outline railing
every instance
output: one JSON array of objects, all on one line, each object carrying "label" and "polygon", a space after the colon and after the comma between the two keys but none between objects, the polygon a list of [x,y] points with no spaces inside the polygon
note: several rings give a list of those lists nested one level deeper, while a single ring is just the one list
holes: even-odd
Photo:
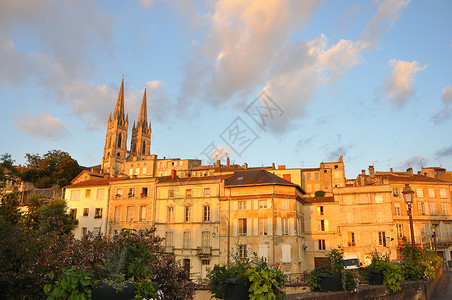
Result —
[{"label": "railing", "polygon": [[287,278],[286,283],[286,285],[295,285],[293,286],[302,285],[306,285],[308,280],[309,276],[307,272],[303,272],[305,273],[294,273],[286,274]]},{"label": "railing", "polygon": [[202,247],[198,247],[198,255],[203,256],[208,256],[212,255],[212,247],[210,246],[200,246]]},{"label": "railing", "polygon": [[169,254],[173,254],[174,252],[174,246],[164,246],[164,252]]}]

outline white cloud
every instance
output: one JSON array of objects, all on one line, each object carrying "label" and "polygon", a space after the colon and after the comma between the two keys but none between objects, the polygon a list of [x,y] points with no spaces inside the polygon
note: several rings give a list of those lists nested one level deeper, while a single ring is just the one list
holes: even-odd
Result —
[{"label": "white cloud", "polygon": [[393,69],[392,73],[390,77],[386,79],[382,89],[390,101],[394,102],[399,107],[404,105],[415,93],[415,80],[414,78],[417,72],[425,70],[429,65],[420,66],[418,61],[414,61],[410,62],[393,59],[388,63]]},{"label": "white cloud", "polygon": [[139,1],[144,8],[148,8],[148,7],[152,6],[152,5],[154,2],[154,0],[139,0]]},{"label": "white cloud", "polygon": [[16,117],[16,120],[14,120],[14,125],[20,130],[26,134],[36,139],[54,140],[58,140],[67,137],[69,134],[66,128],[66,124],[58,118],[52,116],[46,112],[42,112],[38,114],[34,115],[30,111],[26,111],[21,115]]},{"label": "white cloud", "polygon": [[439,112],[435,115],[432,118],[435,124],[438,124],[449,119],[451,115],[452,107],[452,86],[447,86],[443,88],[442,93],[442,101],[444,104],[444,109]]},{"label": "white cloud", "polygon": [[400,11],[409,4],[412,0],[385,0],[376,2],[379,3],[378,8],[376,13],[371,20],[367,25],[366,29],[363,33],[361,38],[362,42],[367,44],[367,46],[372,48],[377,47],[377,39],[386,34],[395,23],[399,17]]},{"label": "white cloud", "polygon": [[161,81],[156,80],[154,81],[150,81],[146,83],[147,91],[147,101],[149,110],[148,114],[152,120],[155,120],[163,123],[168,120],[168,117],[172,115],[167,113],[170,111],[178,111],[175,107],[175,102],[168,96],[165,83]]}]

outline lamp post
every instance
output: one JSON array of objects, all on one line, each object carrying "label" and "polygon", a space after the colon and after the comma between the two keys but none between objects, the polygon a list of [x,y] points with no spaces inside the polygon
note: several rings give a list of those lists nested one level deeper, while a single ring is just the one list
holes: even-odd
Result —
[{"label": "lamp post", "polygon": [[434,249],[435,253],[437,251],[436,240],[436,226],[437,225],[433,224],[431,226],[433,241],[434,239]]},{"label": "lamp post", "polygon": [[409,217],[410,226],[411,238],[411,242],[413,247],[415,246],[414,233],[413,225],[412,212],[412,205],[414,196],[414,192],[413,191],[410,187],[409,184],[405,184],[405,186],[402,192],[403,194],[403,196],[408,208],[407,212]]}]

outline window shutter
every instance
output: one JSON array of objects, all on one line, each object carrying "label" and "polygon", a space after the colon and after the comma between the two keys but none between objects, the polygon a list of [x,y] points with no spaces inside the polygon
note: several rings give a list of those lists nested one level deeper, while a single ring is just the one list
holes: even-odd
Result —
[{"label": "window shutter", "polygon": [[142,174],[146,174],[147,173],[147,169],[145,166],[142,170]]},{"label": "window shutter", "polygon": [[254,205],[253,209],[256,210],[259,208],[258,205],[258,200],[254,200]]},{"label": "window shutter", "polygon": [[259,245],[258,252],[258,256],[262,258],[266,261],[268,261],[268,252],[269,246],[265,244],[263,245]]},{"label": "window shutter", "polygon": [[246,208],[247,210],[251,210],[252,209],[251,205],[251,201],[249,200],[247,201],[246,202]]},{"label": "window shutter", "polygon": [[278,217],[277,220],[277,230],[276,235],[278,236],[282,235],[282,223],[281,218]]},{"label": "window shutter", "polygon": [[329,240],[325,240],[325,249],[326,251],[330,251],[331,249]]},{"label": "window shutter", "polygon": [[425,215],[429,215],[429,207],[428,202],[425,202],[424,205]]},{"label": "window shutter", "polygon": [[247,246],[247,255],[248,259],[251,259],[252,257],[252,246],[253,245],[249,244]]},{"label": "window shutter", "polygon": [[283,244],[281,245],[282,249],[282,257],[281,261],[284,262],[291,262],[291,245],[289,244]]},{"label": "window shutter", "polygon": [[232,210],[236,211],[238,208],[237,209],[238,202],[236,201],[232,201]]},{"label": "window shutter", "polygon": [[233,252],[232,250],[233,254],[233,258],[236,258],[238,255],[238,246],[236,245],[233,246]]},{"label": "window shutter", "polygon": [[233,219],[233,236],[237,236],[238,235],[237,224],[237,219]]},{"label": "window shutter", "polygon": [[247,236],[252,236],[252,219],[250,218],[248,219],[247,220]]},{"label": "window shutter", "polygon": [[360,234],[359,232],[355,232],[355,242],[357,246],[360,245]]},{"label": "window shutter", "polygon": [[295,235],[294,222],[294,218],[289,218],[289,225],[290,231],[290,235],[293,236]]},{"label": "window shutter", "polygon": [[314,239],[313,241],[314,245],[313,251],[314,249],[314,251],[319,250],[318,243],[319,245],[318,239]]},{"label": "window shutter", "polygon": [[271,217],[267,218],[268,222],[267,220],[268,226],[268,235],[271,236],[273,235],[273,221]]},{"label": "window shutter", "polygon": [[267,208],[272,208],[272,200],[271,199],[267,199]]},{"label": "window shutter", "polygon": [[253,221],[254,228],[254,232],[253,234],[254,236],[258,236],[259,235],[258,228],[258,218],[254,218]]}]

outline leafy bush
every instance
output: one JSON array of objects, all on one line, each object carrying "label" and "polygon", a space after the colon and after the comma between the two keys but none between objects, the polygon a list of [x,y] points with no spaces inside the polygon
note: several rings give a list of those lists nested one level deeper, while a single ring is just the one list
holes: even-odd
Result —
[{"label": "leafy bush", "polygon": [[[90,299],[91,297],[92,288],[96,286],[98,282],[97,280],[93,279],[93,276],[91,272],[87,270],[78,270],[74,268],[63,271],[63,272],[58,281],[56,281],[54,285],[48,284],[44,286],[44,292],[49,295],[46,300],[63,299],[72,299],[77,300]],[[52,272],[50,275],[50,279],[53,279],[54,275]]]},{"label": "leafy bush", "polygon": [[326,193],[325,191],[319,190],[317,191],[315,191],[315,197],[324,197]]},{"label": "leafy bush", "polygon": [[387,286],[392,292],[397,291],[401,289],[400,285],[403,279],[401,266],[398,264],[390,262],[388,255],[380,253],[374,251],[371,255],[371,263],[368,267],[368,271],[374,270],[381,270],[383,273],[383,285]]}]

